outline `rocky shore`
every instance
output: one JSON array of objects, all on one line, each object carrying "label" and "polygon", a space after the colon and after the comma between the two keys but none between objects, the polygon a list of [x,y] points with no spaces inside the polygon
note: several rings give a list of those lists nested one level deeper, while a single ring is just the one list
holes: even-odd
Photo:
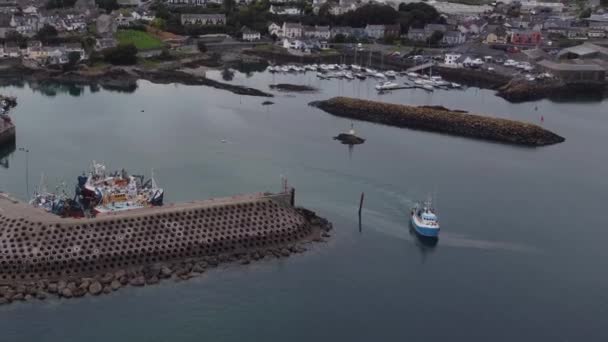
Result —
[{"label": "rocky shore", "polygon": [[444,108],[436,107],[421,107],[393,104],[343,97],[336,97],[328,100],[311,102],[311,105],[337,116],[394,126],[435,132],[472,138],[533,147],[555,144],[566,140],[562,137],[536,125],[507,119],[495,118],[449,110]]},{"label": "rocky shore", "polygon": [[68,277],[64,279],[48,281],[44,279],[33,282],[26,282],[0,286],[0,304],[6,304],[23,301],[44,300],[50,298],[77,298],[87,296],[97,296],[111,293],[128,286],[139,287],[154,285],[164,281],[183,281],[200,276],[208,270],[224,264],[240,264],[245,265],[266,260],[286,258],[293,254],[298,254],[306,251],[313,242],[325,242],[331,235],[332,224],[312,211],[301,208],[296,209],[316,233],[308,240],[279,247],[263,248],[244,253],[222,254],[197,258],[192,258],[170,263],[156,263],[118,270],[89,277]]},{"label": "rocky shore", "polygon": [[563,101],[581,99],[590,99],[601,100],[608,97],[608,86],[605,84],[567,84],[558,81],[548,82],[530,82],[523,80],[513,80],[498,88],[497,95],[510,102],[522,102],[539,100],[545,98],[557,101]]},{"label": "rocky shore", "polygon": [[177,70],[147,70],[136,68],[111,67],[100,70],[90,70],[86,69],[63,72],[58,70],[40,69],[32,69],[21,66],[16,66],[4,69],[0,76],[0,83],[8,84],[14,81],[32,81],[40,83],[54,83],[88,85],[94,85],[113,90],[119,90],[132,91],[137,88],[137,80],[144,80],[160,84],[176,83],[188,85],[201,85],[229,91],[236,94],[243,95],[265,97],[272,97],[272,94],[253,88],[225,83]]},{"label": "rocky shore", "polygon": [[469,86],[491,89],[496,89],[508,83],[511,79],[511,78],[498,73],[479,70],[475,70],[467,68],[459,68],[437,67],[433,69],[433,70],[439,73],[447,81],[460,83]]},{"label": "rocky shore", "polygon": [[7,115],[10,109],[16,106],[18,101],[13,97],[8,97],[0,95],[0,147],[11,146],[15,145],[15,139],[16,131],[15,126],[11,118]]}]

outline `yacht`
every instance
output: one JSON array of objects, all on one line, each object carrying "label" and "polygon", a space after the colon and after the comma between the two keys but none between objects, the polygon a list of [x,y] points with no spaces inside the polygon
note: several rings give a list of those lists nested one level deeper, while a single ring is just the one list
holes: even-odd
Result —
[{"label": "yacht", "polygon": [[395,71],[391,70],[389,70],[384,73],[386,77],[392,78],[396,78],[397,74]]},{"label": "yacht", "polygon": [[377,85],[375,87],[378,91],[389,90],[397,89],[401,86],[398,84],[393,82],[387,81],[389,82],[384,82]]}]

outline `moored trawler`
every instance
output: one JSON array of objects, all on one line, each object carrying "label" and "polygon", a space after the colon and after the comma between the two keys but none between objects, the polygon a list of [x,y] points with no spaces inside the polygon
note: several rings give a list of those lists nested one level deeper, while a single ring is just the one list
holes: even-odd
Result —
[{"label": "moored trawler", "polygon": [[438,218],[436,214],[436,211],[433,207],[430,199],[422,203],[417,203],[411,211],[411,223],[416,233],[423,237],[432,238],[437,238],[439,234],[440,228]]},{"label": "moored trawler", "polygon": [[47,192],[43,182],[29,204],[60,216],[78,217],[83,216],[94,216],[102,214],[115,213],[154,206],[162,206],[164,197],[164,190],[157,185],[153,175],[146,182],[142,175],[129,175],[124,169],[107,175],[105,165],[94,162],[88,175],[79,176],[74,199],[70,199],[65,192],[58,194]]},{"label": "moored trawler", "polygon": [[164,190],[158,187],[152,174],[149,180],[144,182],[144,177],[139,175],[129,175],[124,169],[119,172],[115,172],[107,175],[105,165],[93,162],[89,176],[79,176],[77,194],[83,199],[82,202],[87,204],[85,207],[91,210],[93,214],[104,214],[142,208],[152,206],[158,206],[163,204]]}]

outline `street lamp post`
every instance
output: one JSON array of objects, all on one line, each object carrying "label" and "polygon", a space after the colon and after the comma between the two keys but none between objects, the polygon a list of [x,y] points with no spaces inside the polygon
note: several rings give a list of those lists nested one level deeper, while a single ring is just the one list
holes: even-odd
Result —
[{"label": "street lamp post", "polygon": [[25,171],[26,193],[26,199],[29,199],[29,153],[29,149],[28,149],[21,147],[17,150],[25,152],[25,159],[26,157],[25,166],[26,170]]}]

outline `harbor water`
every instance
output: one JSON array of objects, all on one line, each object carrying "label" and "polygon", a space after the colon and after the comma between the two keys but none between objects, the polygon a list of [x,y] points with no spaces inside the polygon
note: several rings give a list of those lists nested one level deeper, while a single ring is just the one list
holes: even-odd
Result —
[{"label": "harbor water", "polygon": [[[164,282],[156,286],[125,289],[106,296],[18,303],[0,307],[1,341],[29,342],[124,341],[339,341],[580,341],[607,341],[605,325],[608,312],[608,277],[606,273],[608,218],[604,212],[608,198],[608,157],[604,148],[608,122],[608,101],[559,103],[546,100],[517,104],[508,103],[488,90],[401,90],[379,95],[374,88],[376,81],[319,80],[311,73],[296,75],[235,73],[230,82],[267,90],[270,83],[307,84],[320,89],[312,93],[275,93],[274,99],[249,97],[201,86],[159,85],[141,80],[133,93],[85,87],[24,84],[0,88],[0,93],[17,97],[19,105],[10,113],[17,127],[17,146],[0,154],[0,189],[24,200],[34,191],[43,172],[49,191],[64,187],[71,193],[77,177],[95,160],[106,164],[108,168],[153,175],[165,191],[165,203],[280,189],[282,176],[297,189],[297,204],[315,210],[335,225],[329,242],[315,245],[308,252],[287,258],[218,268],[186,282]],[[434,105],[536,123],[565,137],[565,143],[539,148],[526,148],[355,121],[354,128],[367,142],[350,148],[331,139],[349,129],[352,121],[332,116],[306,104],[335,96],[347,96],[414,105]],[[442,229],[437,245],[425,244],[409,231],[408,214],[413,203],[433,193]],[[360,193],[365,193],[361,227],[357,216]],[[217,71],[208,75],[219,80],[230,75]],[[261,105],[270,99],[274,105]]]}]

